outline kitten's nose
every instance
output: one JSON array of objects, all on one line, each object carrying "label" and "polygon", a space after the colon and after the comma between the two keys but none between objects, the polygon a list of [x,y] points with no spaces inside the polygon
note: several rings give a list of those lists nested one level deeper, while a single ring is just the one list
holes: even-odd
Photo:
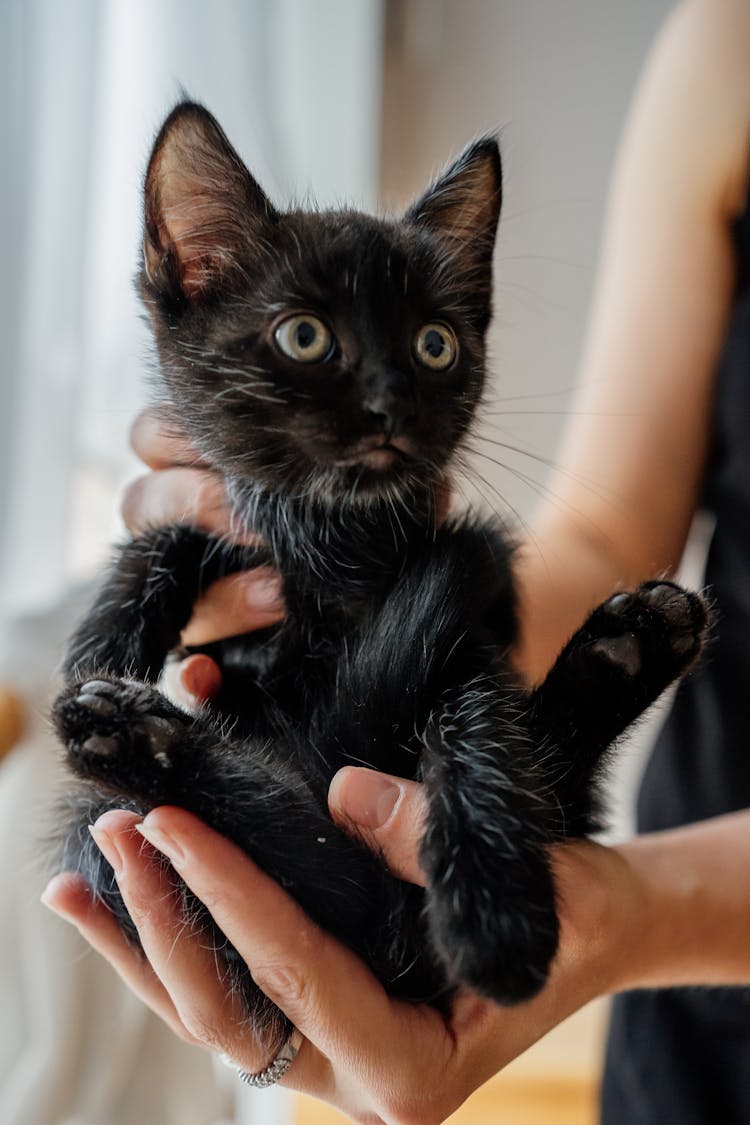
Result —
[{"label": "kitten's nose", "polygon": [[417,406],[413,391],[407,378],[397,371],[379,372],[370,385],[363,400],[363,409],[369,414],[388,440],[403,433],[416,418]]}]

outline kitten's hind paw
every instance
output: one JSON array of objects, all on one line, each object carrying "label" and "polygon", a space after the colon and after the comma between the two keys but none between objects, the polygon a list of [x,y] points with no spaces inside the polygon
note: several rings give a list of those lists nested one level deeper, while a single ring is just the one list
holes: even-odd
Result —
[{"label": "kitten's hind paw", "polygon": [[125,784],[130,788],[133,782],[149,779],[153,782],[170,769],[191,720],[155,689],[145,684],[102,677],[69,686],[56,701],[53,711],[54,723],[67,747],[69,765],[79,776],[94,777],[102,781]]},{"label": "kitten's hind paw", "polygon": [[629,677],[644,676],[658,681],[659,689],[681,674],[699,655],[704,645],[708,626],[708,612],[703,598],[670,582],[653,581],[644,584],[632,593],[617,593],[597,609],[587,623],[589,653],[608,662],[612,667]]},{"label": "kitten's hind paw", "polygon": [[[509,864],[507,874],[524,875],[515,887],[506,884],[493,892],[478,877],[466,882],[460,876],[430,885],[426,905],[431,942],[452,983],[465,985],[495,1002],[508,1005],[525,1002],[537,994],[546,983],[550,965],[558,947],[559,931],[552,877],[543,858],[518,857],[517,864]],[[524,859],[531,860],[531,866],[524,866]]]}]

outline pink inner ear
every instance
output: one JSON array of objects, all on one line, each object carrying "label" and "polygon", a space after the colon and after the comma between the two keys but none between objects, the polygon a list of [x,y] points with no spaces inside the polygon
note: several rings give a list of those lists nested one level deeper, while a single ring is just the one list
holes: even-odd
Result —
[{"label": "pink inner ear", "polygon": [[158,233],[158,246],[147,239],[145,250],[146,269],[153,278],[165,253],[172,249],[179,267],[180,283],[186,298],[199,297],[217,276],[225,272],[236,260],[234,249],[242,240],[241,202],[244,196],[236,165],[207,144],[205,135],[188,120],[178,123],[153,158],[146,185],[146,194],[151,203],[152,226]]},{"label": "pink inner ear", "polygon": [[204,291],[214,278],[225,271],[235,261],[225,237],[232,229],[232,216],[224,206],[201,191],[198,183],[194,180],[192,185],[185,185],[187,190],[176,193],[180,201],[164,208],[162,215],[162,228],[166,235],[166,241],[173,246],[180,268],[182,286],[186,296],[190,298]]},{"label": "pink inner ear", "polygon": [[495,206],[496,179],[494,169],[483,160],[459,179],[445,188],[440,196],[439,222],[441,233],[450,238],[471,243],[485,230]]}]

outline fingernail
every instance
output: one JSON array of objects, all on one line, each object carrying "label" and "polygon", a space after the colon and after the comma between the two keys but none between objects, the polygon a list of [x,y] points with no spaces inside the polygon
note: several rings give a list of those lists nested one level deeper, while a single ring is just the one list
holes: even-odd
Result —
[{"label": "fingernail", "polygon": [[111,866],[116,879],[119,879],[123,868],[123,863],[121,854],[112,836],[108,833],[99,828],[95,825],[89,825],[89,831],[99,849]]},{"label": "fingernail", "polygon": [[135,826],[139,832],[154,848],[167,857],[175,868],[179,868],[185,862],[185,856],[183,850],[172,837],[161,829],[149,823],[147,819]]},{"label": "fingernail", "polygon": [[54,896],[54,885],[59,877],[60,876],[55,876],[46,886],[40,897],[40,902],[46,907],[56,913],[60,913],[60,911],[56,904],[51,901]]},{"label": "fingernail", "polygon": [[334,776],[329,793],[329,801],[350,819],[364,828],[375,829],[382,827],[393,813],[402,795],[402,788],[393,780],[375,771],[356,767],[345,767]]}]

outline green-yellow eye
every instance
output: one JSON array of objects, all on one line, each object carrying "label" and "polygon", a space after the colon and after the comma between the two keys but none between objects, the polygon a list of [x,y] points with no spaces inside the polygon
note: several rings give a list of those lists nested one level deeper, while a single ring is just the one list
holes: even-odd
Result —
[{"label": "green-yellow eye", "polygon": [[292,316],[282,321],[275,330],[274,338],[278,347],[286,356],[299,363],[311,363],[322,362],[329,358],[333,350],[334,338],[328,327],[315,315],[302,313]]},{"label": "green-yellow eye", "polygon": [[419,363],[432,370],[445,370],[453,364],[458,353],[458,343],[455,335],[451,328],[444,324],[435,322],[427,324],[421,327],[414,338],[414,353]]}]

